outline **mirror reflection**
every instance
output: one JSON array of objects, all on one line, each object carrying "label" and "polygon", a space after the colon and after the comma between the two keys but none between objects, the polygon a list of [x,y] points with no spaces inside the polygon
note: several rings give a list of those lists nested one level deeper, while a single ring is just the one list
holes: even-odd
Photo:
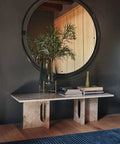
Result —
[{"label": "mirror reflection", "polygon": [[69,1],[48,0],[48,1],[39,6],[32,15],[27,28],[27,41],[29,50],[34,60],[40,65],[41,65],[41,61],[44,60],[44,64],[43,62],[44,67],[50,67],[52,66],[48,64],[53,62],[52,69],[59,74],[65,74],[73,72],[80,69],[82,67],[88,62],[93,53],[95,47],[96,41],[96,32],[93,20],[85,8],[79,4],[75,2]]}]

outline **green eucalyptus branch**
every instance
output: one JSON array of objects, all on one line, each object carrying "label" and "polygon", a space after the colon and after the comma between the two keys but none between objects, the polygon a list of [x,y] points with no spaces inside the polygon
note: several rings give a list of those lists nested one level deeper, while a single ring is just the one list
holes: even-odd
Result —
[{"label": "green eucalyptus branch", "polygon": [[49,30],[45,35],[41,34],[37,37],[32,39],[33,38],[27,37],[28,47],[32,55],[35,60],[40,60],[40,61],[44,59],[46,60],[50,60],[52,61],[56,58],[62,58],[60,57],[70,56],[71,58],[71,59],[75,60],[75,54],[70,49],[68,45],[71,41],[76,39],[75,26],[71,24],[66,24],[68,25],[65,25],[63,30],[61,30],[58,28],[53,26],[50,26]]}]

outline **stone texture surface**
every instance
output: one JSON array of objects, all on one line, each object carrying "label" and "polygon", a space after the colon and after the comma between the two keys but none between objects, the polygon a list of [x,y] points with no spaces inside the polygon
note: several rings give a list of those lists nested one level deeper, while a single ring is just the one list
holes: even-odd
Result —
[{"label": "stone texture surface", "polygon": [[[50,102],[43,102],[45,103],[41,102],[43,103],[39,102],[26,102],[24,103],[23,104],[23,127],[24,129],[27,128],[41,127],[42,126],[49,128],[50,124]],[[43,108],[42,107],[44,106],[45,106],[45,109]],[[43,109],[41,111],[41,108]],[[42,116],[42,121],[41,119]],[[43,106],[41,107],[41,105]],[[45,110],[45,113],[44,111]],[[42,112],[42,115],[41,113]]]},{"label": "stone texture surface", "polygon": [[92,99],[86,99],[86,103],[85,112],[86,113],[85,116],[86,122],[95,121],[99,120],[98,119],[98,98],[94,98]]},{"label": "stone texture surface", "polygon": [[[59,100],[68,100],[73,99],[74,101],[74,120],[84,126],[85,122],[93,121],[97,121],[98,119],[98,98],[107,97],[114,97],[114,95],[105,93],[106,94],[92,95],[73,96],[65,97],[66,96],[61,96],[58,94],[48,94],[44,93],[44,94],[35,93],[33,94],[27,94],[11,95],[14,99],[20,103],[23,103],[23,126],[24,130],[26,128],[43,127],[42,126],[49,128],[50,126],[50,101]],[[78,103],[80,100],[80,107]],[[80,113],[78,114],[79,111]],[[79,116],[80,114],[80,118]],[[79,110],[80,108],[80,111]]]},{"label": "stone texture surface", "polygon": [[[81,100],[74,100],[74,120],[82,125],[86,124],[85,123],[85,99],[81,99]],[[80,101],[80,116],[79,118],[78,111],[79,113],[78,107],[79,109],[79,103],[78,105],[79,102]]]},{"label": "stone texture surface", "polygon": [[37,101],[41,102],[50,101],[69,100],[74,99],[72,100],[77,99],[83,99],[98,98],[111,97],[115,97],[113,96],[115,95],[107,93],[101,94],[94,95],[96,94],[90,95],[83,95],[71,96],[73,95],[69,96],[62,96],[58,94],[50,93],[32,93],[30,94],[21,94],[11,95],[14,99],[20,103],[29,102],[39,102]]}]

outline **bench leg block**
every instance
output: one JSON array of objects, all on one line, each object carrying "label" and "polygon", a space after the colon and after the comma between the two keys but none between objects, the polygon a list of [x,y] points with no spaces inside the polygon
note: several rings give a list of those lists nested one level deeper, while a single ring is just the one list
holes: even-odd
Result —
[{"label": "bench leg block", "polygon": [[23,129],[28,128],[42,127],[43,126],[49,128],[50,126],[50,102],[26,102],[24,103],[23,104]]},{"label": "bench leg block", "polygon": [[86,116],[86,122],[88,122],[97,121],[98,119],[98,98],[94,98],[90,99],[86,99],[86,107],[85,111],[86,115],[85,118]]},{"label": "bench leg block", "polygon": [[[85,123],[85,99],[81,99],[81,100],[74,100],[74,119],[76,122],[81,124],[82,125],[86,124]],[[79,107],[78,101],[79,102],[80,101],[80,118],[78,114],[79,110],[78,111]]]}]

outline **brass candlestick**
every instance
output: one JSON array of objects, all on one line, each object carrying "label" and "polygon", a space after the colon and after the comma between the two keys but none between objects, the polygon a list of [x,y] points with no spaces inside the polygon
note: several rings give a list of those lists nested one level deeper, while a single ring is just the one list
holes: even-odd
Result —
[{"label": "brass candlestick", "polygon": [[89,71],[87,71],[86,80],[85,86],[88,87],[90,87],[90,83],[89,76]]},{"label": "brass candlestick", "polygon": [[[57,81],[56,79],[54,83],[55,85],[54,89],[49,90],[47,91],[51,92],[57,93]],[[43,93],[45,93],[45,81],[43,81]]]}]

